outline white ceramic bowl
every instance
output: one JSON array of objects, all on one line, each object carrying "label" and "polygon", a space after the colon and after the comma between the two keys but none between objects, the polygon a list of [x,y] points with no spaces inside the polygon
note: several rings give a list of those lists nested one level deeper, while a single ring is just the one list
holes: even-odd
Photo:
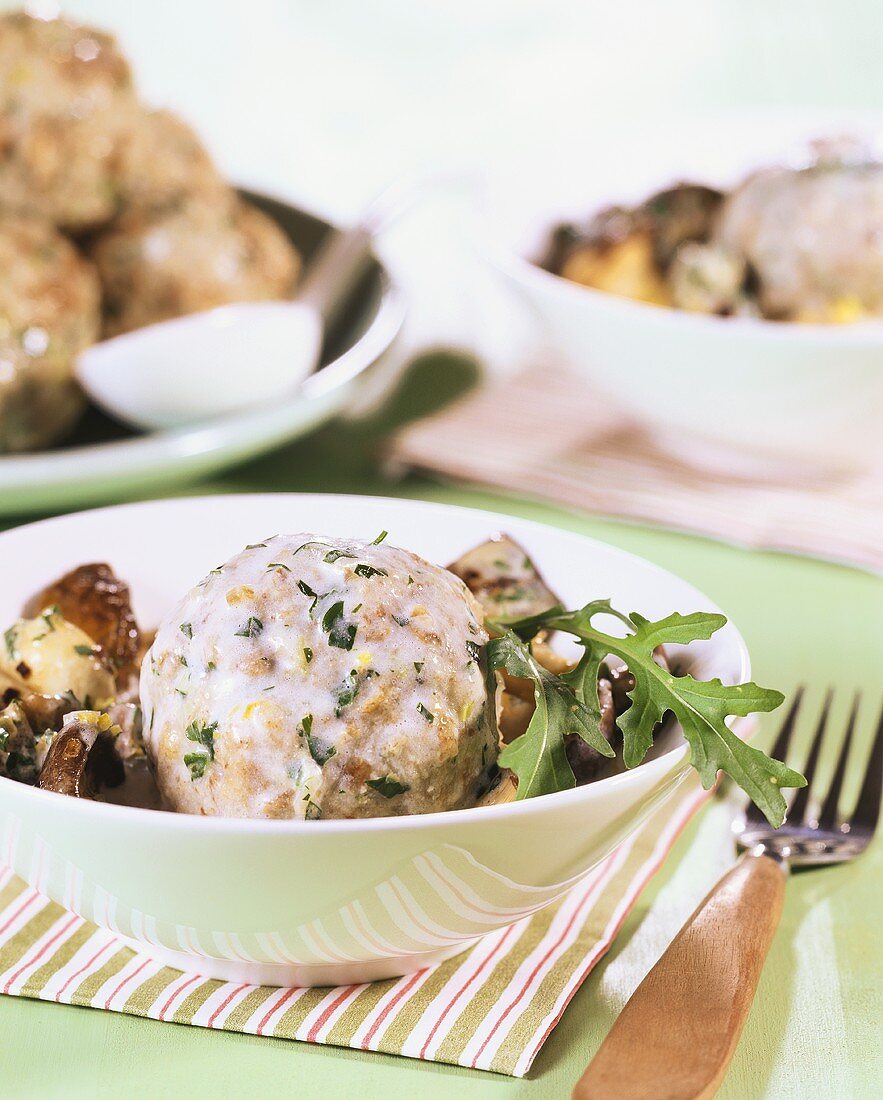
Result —
[{"label": "white ceramic bowl", "polygon": [[[0,779],[0,859],[48,896],[102,926],[111,928],[168,964],[210,976],[269,984],[334,984],[358,982],[408,973],[460,952],[482,935],[553,902],[610,852],[681,782],[688,770],[686,746],[676,737],[675,747],[633,770],[575,790],[502,806],[369,821],[255,821],[196,817],[82,801]],[[183,591],[243,545],[274,532],[304,530],[368,536],[385,527],[391,541],[442,563],[501,529],[520,540],[567,603],[602,596],[650,615],[716,608],[690,585],[638,557],[574,534],[490,513],[401,500],[307,495],[266,495],[177,499],[95,510],[22,527],[0,536],[0,625],[15,619],[26,596],[62,571],[84,561],[107,560],[131,584],[137,617],[145,627],[154,624]],[[700,673],[735,682],[750,675],[745,645],[730,623],[711,640],[694,646]]]},{"label": "white ceramic bowl", "polygon": [[681,450],[680,437],[706,443],[692,453],[707,458],[720,445],[760,458],[777,460],[780,467],[864,468],[883,458],[883,321],[839,326],[798,324],[704,316],[653,306],[578,285],[541,269],[535,262],[543,254],[551,227],[562,221],[582,221],[608,203],[636,202],[681,178],[730,187],[756,166],[795,159],[806,137],[845,132],[831,122],[739,125],[718,118],[711,123],[653,134],[612,135],[609,142],[588,142],[563,161],[537,161],[525,175],[492,188],[489,216],[492,261],[519,298],[531,305],[547,327],[548,342],[622,408],[665,432],[665,441]]}]

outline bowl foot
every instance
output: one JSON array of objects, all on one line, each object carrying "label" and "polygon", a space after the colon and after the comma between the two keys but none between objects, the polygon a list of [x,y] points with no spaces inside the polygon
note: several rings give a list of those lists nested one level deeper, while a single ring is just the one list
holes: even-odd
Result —
[{"label": "bowl foot", "polygon": [[147,955],[166,966],[207,978],[254,985],[286,987],[342,986],[400,977],[435,965],[467,950],[479,940],[470,940],[431,952],[390,958],[327,964],[275,963],[220,959],[181,952],[127,938],[128,945],[141,954]]}]

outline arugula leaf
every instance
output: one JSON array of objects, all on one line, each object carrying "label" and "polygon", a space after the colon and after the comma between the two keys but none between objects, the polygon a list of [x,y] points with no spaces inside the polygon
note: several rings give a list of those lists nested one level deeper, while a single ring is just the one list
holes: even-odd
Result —
[{"label": "arugula leaf", "polygon": [[[624,661],[635,680],[631,707],[616,720],[623,735],[623,756],[626,767],[636,767],[644,758],[652,742],[654,730],[669,711],[678,719],[691,750],[691,760],[706,790],[712,786],[719,770],[728,774],[743,788],[775,828],[782,824],[787,807],[780,788],[806,786],[803,776],[742,741],[725,725],[725,718],[775,710],[783,701],[782,693],[750,683],[728,686],[718,679],[701,682],[688,675],[675,675],[654,661],[653,651],[662,644],[684,644],[709,638],[727,622],[723,615],[700,612],[684,616],[676,613],[654,622],[636,612],[626,616],[614,610],[608,601],[595,601],[572,613],[558,607],[534,617],[504,624],[520,637],[532,637],[538,629],[560,630],[574,635],[584,648],[584,654],[576,669],[561,678],[589,711],[597,700],[598,665],[610,653]],[[598,614],[612,615],[628,626],[631,632],[624,637],[608,634],[592,625]],[[544,791],[562,788],[545,786]]]},{"label": "arugula leaf", "polygon": [[535,660],[527,644],[511,631],[504,630],[487,644],[489,693],[495,690],[494,671],[503,667],[511,675],[530,679],[533,683],[536,708],[525,733],[506,745],[498,760],[501,766],[510,768],[518,777],[518,799],[575,787],[575,779],[565,753],[565,736],[574,732],[605,756],[611,757],[615,754],[600,732],[600,712],[596,701],[594,710],[578,697],[571,684],[547,671]]}]

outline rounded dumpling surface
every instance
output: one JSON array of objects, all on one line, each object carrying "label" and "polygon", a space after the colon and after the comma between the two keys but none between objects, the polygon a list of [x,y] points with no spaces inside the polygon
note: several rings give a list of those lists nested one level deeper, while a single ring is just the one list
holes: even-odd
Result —
[{"label": "rounded dumpling surface", "polygon": [[136,103],[129,67],[111,36],[62,18],[41,19],[19,11],[0,15],[0,203],[4,208],[37,214],[70,231],[81,231],[105,223],[115,214],[118,203],[116,188],[117,161]]},{"label": "rounded dumpling surface", "polygon": [[483,648],[487,638],[479,605],[457,577],[407,551],[381,544],[303,534],[274,537],[245,549],[198,584],[162,624],[142,667],[141,696],[145,717],[145,739],[162,794],[171,808],[184,812],[258,818],[368,817],[424,813],[471,806],[480,797],[496,764],[498,740],[485,678]]},{"label": "rounded dumpling surface", "polygon": [[47,223],[33,218],[8,216],[0,222],[0,420],[0,454],[43,447],[63,437],[82,412],[83,398],[73,376],[73,361],[80,352],[97,338],[100,324],[99,287],[96,270],[78,254],[70,242]]},{"label": "rounded dumpling surface", "polygon": [[235,302],[282,299],[292,292],[299,268],[299,256],[282,230],[264,213],[241,200],[231,191],[195,195],[159,208],[147,206],[131,208],[93,242],[90,252],[102,279],[106,337],[115,335],[157,322]]}]

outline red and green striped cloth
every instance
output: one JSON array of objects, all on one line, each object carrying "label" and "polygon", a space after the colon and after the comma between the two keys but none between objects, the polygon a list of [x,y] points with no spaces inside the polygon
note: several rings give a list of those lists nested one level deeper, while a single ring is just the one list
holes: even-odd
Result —
[{"label": "red and green striped cloth", "polygon": [[278,988],[209,980],[164,966],[124,944],[117,936],[76,916],[33,889],[7,869],[0,872],[0,992],[216,1029],[386,1052],[519,1076],[524,1076],[578,988],[609,947],[643,887],[665,859],[679,833],[707,796],[692,776],[648,822],[559,903],[488,936],[458,957],[401,979],[335,988]]}]

